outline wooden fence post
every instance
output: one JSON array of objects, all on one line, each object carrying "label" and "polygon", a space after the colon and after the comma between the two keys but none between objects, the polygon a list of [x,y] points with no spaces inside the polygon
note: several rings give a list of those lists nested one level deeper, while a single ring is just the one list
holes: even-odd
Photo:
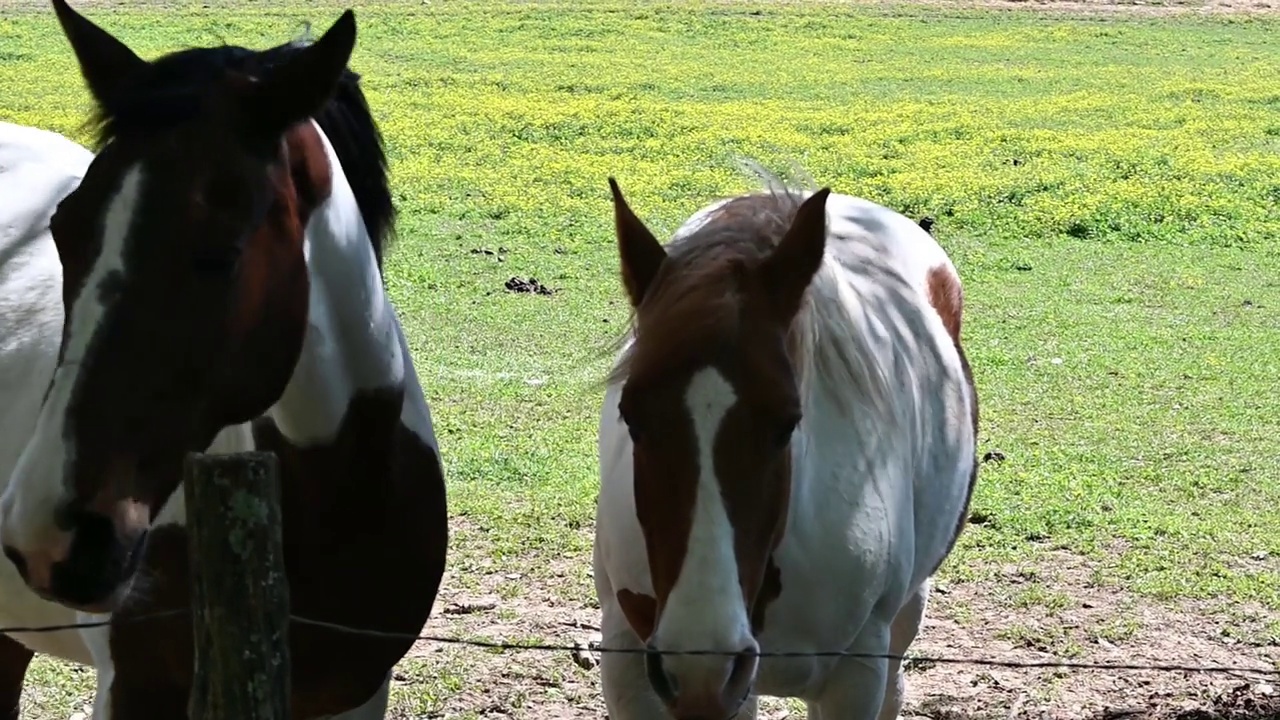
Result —
[{"label": "wooden fence post", "polygon": [[289,720],[290,662],[288,643],[289,597],[283,559],[278,458],[268,451],[223,455],[188,454],[183,467],[189,543],[195,673],[189,711],[190,720]]}]

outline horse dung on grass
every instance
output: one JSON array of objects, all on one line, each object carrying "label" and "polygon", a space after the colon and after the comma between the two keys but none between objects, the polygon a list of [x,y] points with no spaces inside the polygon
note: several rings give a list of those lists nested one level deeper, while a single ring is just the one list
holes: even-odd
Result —
[{"label": "horse dung on grass", "polygon": [[665,246],[645,227],[611,179],[622,284],[635,316],[606,388],[598,436],[601,477],[594,549],[594,576],[602,614],[602,647],[631,652],[602,653],[602,687],[611,720],[754,720],[759,695],[803,698],[812,720],[893,720],[900,711],[905,687],[900,662],[836,654],[904,654],[921,626],[932,576],[951,551],[962,528],[976,477],[977,396],[960,340],[962,293],[956,270],[944,251],[921,225],[878,204],[825,190],[800,192],[768,178],[770,189],[709,204],[685,222]]}]

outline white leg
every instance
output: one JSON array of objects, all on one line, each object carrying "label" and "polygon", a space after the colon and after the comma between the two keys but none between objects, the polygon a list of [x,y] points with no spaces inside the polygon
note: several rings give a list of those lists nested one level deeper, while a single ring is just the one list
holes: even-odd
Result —
[{"label": "white leg", "polygon": [[[79,630],[80,637],[88,649],[96,672],[96,685],[92,711],[92,720],[110,720],[111,716],[110,704],[112,683],[114,679],[114,668],[109,645],[109,627],[97,627]],[[102,615],[77,613],[76,622],[81,623],[98,622],[110,619],[110,615]]]},{"label": "white leg", "polygon": [[97,681],[92,709],[92,720],[110,720],[110,693],[114,672],[113,667],[97,668]]},{"label": "white leg", "polygon": [[[916,637],[923,622],[931,584],[927,579],[916,592],[909,598],[892,623],[889,654],[900,656],[905,654]],[[901,661],[894,660],[889,661],[885,697],[878,720],[897,720],[904,702],[906,680],[901,668]]]},{"label": "white leg", "polygon": [[[817,716],[824,720],[876,720],[884,701],[888,675],[888,660],[877,658],[845,657],[837,662],[825,681],[822,690],[815,703],[820,711]],[[886,654],[890,644],[891,624],[872,615],[858,641],[849,651],[870,654]]]},{"label": "white leg", "polygon": [[[601,686],[609,720],[669,720],[669,716],[652,690],[647,678],[642,654],[633,652],[619,653],[603,652],[600,660]],[[601,557],[600,540],[597,536],[593,549],[594,582],[598,601],[601,607],[601,644],[603,648],[642,649],[643,643],[631,628],[619,606]]]}]

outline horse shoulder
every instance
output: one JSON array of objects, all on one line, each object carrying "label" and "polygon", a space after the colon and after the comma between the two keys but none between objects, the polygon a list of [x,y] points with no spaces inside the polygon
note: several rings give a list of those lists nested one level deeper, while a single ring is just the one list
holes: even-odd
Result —
[{"label": "horse shoulder", "polygon": [[[942,348],[954,347],[954,352],[944,351],[949,369],[961,372],[968,378],[967,360],[963,358],[960,343],[963,309],[963,286],[954,263],[946,251],[932,235],[901,213],[865,200],[848,196],[832,196],[838,198],[834,205],[832,234],[857,248],[846,250],[845,254],[875,253],[876,259],[902,276],[916,293],[907,300],[918,310],[924,312],[925,323]],[[837,256],[842,252],[837,246]]]}]

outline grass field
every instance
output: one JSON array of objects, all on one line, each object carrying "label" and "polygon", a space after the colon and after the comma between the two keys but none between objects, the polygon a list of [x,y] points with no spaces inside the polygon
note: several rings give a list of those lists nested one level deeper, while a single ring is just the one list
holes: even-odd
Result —
[{"label": "grass field", "polygon": [[[606,176],[616,174],[638,213],[666,233],[710,198],[749,189],[732,160],[744,154],[781,169],[798,162],[819,182],[937,221],[934,232],[953,256],[966,284],[966,339],[982,401],[984,462],[970,526],[944,573],[918,651],[991,658],[1240,664],[1280,669],[1280,415],[1280,62],[1279,21],[1265,16],[1140,13],[1076,16],[949,6],[806,3],[391,2],[356,9],[361,34],[353,62],[387,137],[402,223],[386,272],[434,411],[450,484],[455,544],[432,634],[556,642],[585,639],[596,619],[588,567],[596,483],[595,424],[608,344],[627,316],[616,274]],[[909,713],[938,718],[1077,717],[1119,706],[1162,719],[1215,704],[1268,717],[1266,688],[1240,677],[1169,673],[1111,673],[921,665],[910,676]],[[401,666],[394,699],[396,718],[601,718],[597,676],[563,655],[504,653],[423,643]],[[88,2],[86,12],[146,57],[186,45],[228,42],[259,47],[289,38],[304,19],[327,28],[339,6],[169,2],[163,10]],[[77,137],[88,100],[51,12],[11,6],[0,15],[0,117]],[[85,708],[93,673],[41,660],[33,672],[25,717],[62,720]],[[535,278],[556,291],[549,295],[507,292],[508,278]],[[787,717],[787,703],[769,703],[769,718]]]}]

